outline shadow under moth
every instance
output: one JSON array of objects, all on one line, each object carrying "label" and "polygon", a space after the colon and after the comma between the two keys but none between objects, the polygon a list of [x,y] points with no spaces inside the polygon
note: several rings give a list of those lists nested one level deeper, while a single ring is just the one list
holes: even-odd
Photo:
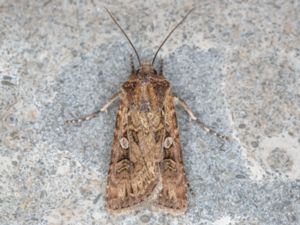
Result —
[{"label": "shadow under moth", "polygon": [[206,131],[222,139],[227,139],[227,137],[219,134],[198,120],[189,107],[184,101],[179,98],[172,95],[170,82],[164,77],[163,70],[163,62],[161,59],[160,68],[158,72],[154,69],[154,62],[159,51],[170,36],[192,11],[191,9],[185,16],[171,31],[164,40],[157,50],[152,62],[141,62],[138,53],[127,35],[110,11],[106,9],[111,18],[120,29],[127,39],[135,52],[139,65],[138,69],[135,69],[132,57],[131,62],[132,71],[128,79],[121,87],[121,91],[113,95],[105,105],[99,110],[89,115],[76,119],[65,121],[69,124],[76,124],[94,118],[101,112],[105,112],[110,105],[119,98],[120,101],[115,126],[111,156],[107,181],[106,196],[107,209],[112,213],[118,213],[133,209],[140,205],[152,207],[174,215],[180,215],[186,212],[188,204],[187,195],[187,183],[182,156],[181,147],[175,109],[176,104],[180,106],[189,114],[190,118]]}]

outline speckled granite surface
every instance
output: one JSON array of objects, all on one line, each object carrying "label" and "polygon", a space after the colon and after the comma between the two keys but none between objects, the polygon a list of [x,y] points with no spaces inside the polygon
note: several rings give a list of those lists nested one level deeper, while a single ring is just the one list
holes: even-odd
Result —
[{"label": "speckled granite surface", "polygon": [[[35,224],[220,224],[300,224],[300,219],[300,88],[300,34],[299,1],[202,1],[102,1],[0,1],[0,164],[0,225]],[[79,126],[64,126],[64,120],[92,112],[104,103],[111,94],[117,91],[130,72],[129,56],[132,50],[104,10],[104,6],[110,8],[117,16],[144,59],[150,58],[169,29],[194,5],[196,9],[165,46],[159,56],[165,59],[165,74],[173,85],[173,91],[187,101],[202,121],[225,134],[235,136],[236,140],[224,144],[212,136],[206,134],[188,119],[187,115],[179,108],[177,113],[187,174],[191,189],[187,214],[178,218],[143,209],[117,218],[106,213],[104,199],[107,173],[117,104],[113,105],[109,112]]]}]

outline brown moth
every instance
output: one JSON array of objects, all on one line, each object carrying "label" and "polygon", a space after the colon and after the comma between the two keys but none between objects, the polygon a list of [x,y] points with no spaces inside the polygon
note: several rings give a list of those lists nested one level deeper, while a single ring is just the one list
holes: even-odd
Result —
[{"label": "brown moth", "polygon": [[[182,23],[192,10],[176,25],[164,40],[158,49],[151,63],[149,62],[141,62],[136,50],[126,34],[114,17],[110,11],[106,9],[113,20],[121,30],[135,51],[139,64],[139,68],[135,69],[131,58],[132,71],[127,81],[122,84],[120,92],[115,94],[101,109],[94,113],[79,119],[65,121],[68,123],[77,123],[94,118],[101,112],[105,111],[116,99],[120,99],[120,103],[117,114],[114,135],[112,150],[107,182],[106,194],[107,208],[111,213],[117,213],[131,209],[141,205],[149,205],[175,215],[179,215],[185,213],[188,204],[187,195],[187,182],[185,174],[175,108],[174,104],[178,104],[183,107],[194,121],[198,121],[186,103],[182,100],[172,95],[170,82],[164,77],[162,60],[159,72],[154,69],[155,58],[162,46],[179,25]],[[199,121],[198,123],[203,129],[214,134],[223,139],[227,138],[217,133]]]}]

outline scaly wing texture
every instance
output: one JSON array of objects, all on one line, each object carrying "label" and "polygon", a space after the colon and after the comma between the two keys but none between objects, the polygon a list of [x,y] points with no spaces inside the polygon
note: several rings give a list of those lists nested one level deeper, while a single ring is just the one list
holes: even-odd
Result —
[{"label": "scaly wing texture", "polygon": [[164,107],[164,112],[165,126],[164,124],[165,134],[163,146],[163,159],[161,163],[162,185],[162,189],[158,196],[157,205],[162,209],[172,214],[177,215],[185,213],[187,206],[187,186],[186,177],[183,164],[181,147],[179,137],[179,131],[178,131],[176,115],[173,99],[169,89],[163,103]]},{"label": "scaly wing texture", "polygon": [[[159,144],[155,140],[155,132],[152,132],[153,125],[158,127],[161,123],[159,119],[155,119],[151,113],[140,112],[140,106],[138,103],[130,102],[132,99],[128,97],[128,93],[123,93],[126,94],[126,98],[123,97],[120,104],[116,120],[116,124],[112,149],[111,161],[108,175],[107,188],[107,207],[109,211],[114,212],[123,211],[131,208],[143,202],[143,203],[147,202],[151,195],[154,194],[159,182],[159,167],[160,155],[155,153],[154,149],[160,149]],[[162,130],[161,125],[159,130]],[[132,89],[136,91],[137,89]]]},{"label": "scaly wing texture", "polygon": [[111,159],[107,185],[107,206],[110,211],[116,212],[132,208],[140,203],[148,203],[152,201],[163,210],[176,215],[184,213],[187,207],[187,188],[180,143],[173,98],[170,93],[170,83],[162,76],[140,82],[141,81],[133,78],[123,84],[123,94],[117,115]]}]

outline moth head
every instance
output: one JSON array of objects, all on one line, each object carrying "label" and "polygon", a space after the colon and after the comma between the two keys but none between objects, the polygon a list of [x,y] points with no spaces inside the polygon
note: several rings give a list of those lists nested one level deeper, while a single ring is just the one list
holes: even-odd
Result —
[{"label": "moth head", "polygon": [[157,74],[157,72],[154,68],[151,62],[147,61],[142,63],[141,64],[141,65],[139,69],[137,71],[137,75],[141,77],[142,78],[152,76]]}]

